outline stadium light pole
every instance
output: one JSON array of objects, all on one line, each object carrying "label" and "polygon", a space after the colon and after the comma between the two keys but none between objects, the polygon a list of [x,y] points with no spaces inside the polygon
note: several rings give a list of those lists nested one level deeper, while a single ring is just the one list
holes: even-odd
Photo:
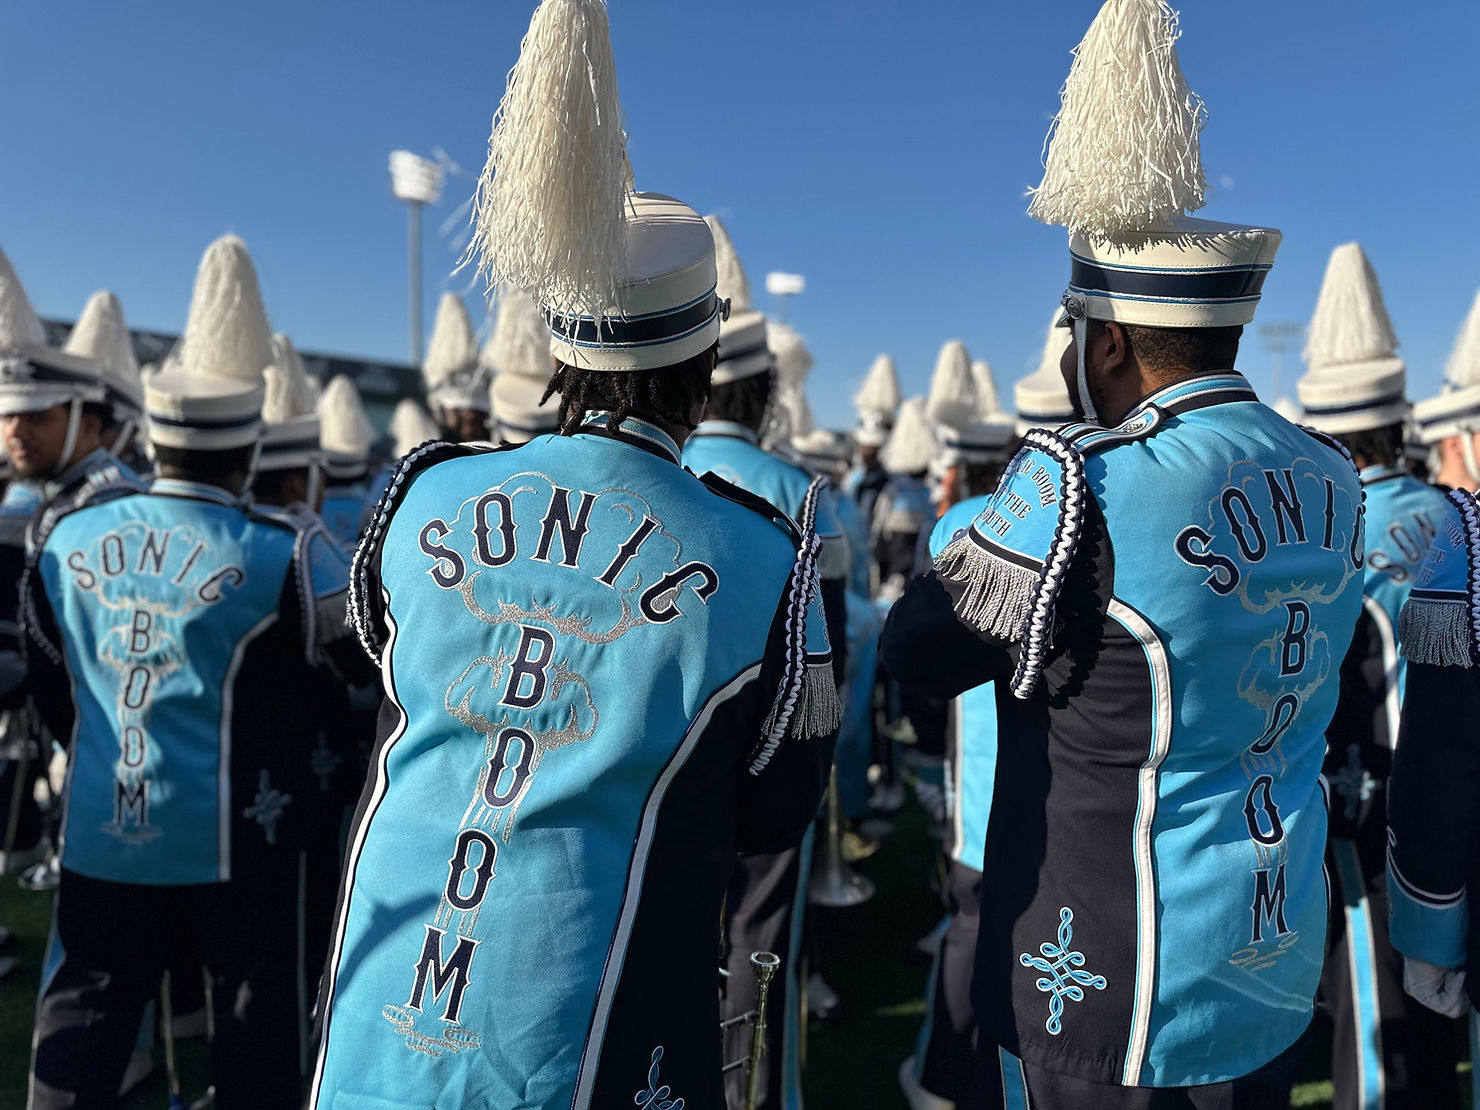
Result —
[{"label": "stadium light pole", "polygon": [[1286,321],[1276,321],[1260,325],[1259,330],[1260,337],[1272,357],[1273,395],[1269,403],[1283,399],[1283,367],[1285,354],[1292,349],[1294,342],[1304,331],[1304,326],[1298,322]]},{"label": "stadium light pole", "polygon": [[769,272],[766,277],[766,289],[768,293],[781,299],[780,322],[788,323],[790,299],[805,292],[806,283],[803,275],[781,272]]},{"label": "stadium light pole", "polygon": [[408,242],[411,360],[413,366],[419,368],[422,361],[422,338],[421,215],[423,206],[440,202],[444,171],[439,163],[403,150],[392,152],[389,159],[393,196],[408,205]]}]

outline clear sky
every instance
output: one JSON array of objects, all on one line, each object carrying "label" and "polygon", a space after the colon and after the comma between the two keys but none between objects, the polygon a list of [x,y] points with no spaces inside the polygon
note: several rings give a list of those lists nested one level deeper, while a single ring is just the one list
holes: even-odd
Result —
[{"label": "clear sky", "polygon": [[[73,317],[96,287],[116,290],[134,327],[180,328],[198,258],[209,240],[228,230],[244,236],[256,258],[273,323],[308,350],[407,358],[405,211],[390,197],[386,157],[396,147],[428,154],[438,146],[474,174],[484,161],[489,125],[535,0],[184,2],[180,0],[12,0],[0,7],[7,80],[0,116],[7,157],[0,183],[0,239],[42,315]],[[637,182],[724,216],[757,288],[772,268],[804,273],[809,287],[791,311],[819,360],[809,389],[821,418],[836,425],[852,421],[850,395],[876,353],[896,356],[907,392],[924,392],[940,344],[956,337],[994,365],[1002,390],[1033,367],[1068,268],[1063,232],[1028,220],[1023,192],[1039,179],[1041,144],[1075,45],[1099,6],[1094,0],[747,0],[610,0],[615,48]],[[1480,283],[1480,82],[1476,82],[1477,0],[1400,4],[1376,0],[1185,0],[1181,54],[1188,80],[1210,107],[1203,156],[1218,190],[1205,217],[1280,226],[1286,239],[1260,311],[1260,322],[1308,320],[1329,250],[1355,238],[1364,244],[1382,280],[1416,395],[1434,391],[1454,335]],[[473,189],[457,179],[427,221],[426,304],[444,287],[466,292],[477,320],[482,300],[436,231]],[[1267,390],[1270,358],[1252,335],[1239,365]]]}]

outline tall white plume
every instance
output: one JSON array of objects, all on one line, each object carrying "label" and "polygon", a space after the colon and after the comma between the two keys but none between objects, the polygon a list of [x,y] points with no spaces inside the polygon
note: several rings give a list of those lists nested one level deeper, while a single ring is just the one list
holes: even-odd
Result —
[{"label": "tall white plume", "polygon": [[547,383],[554,371],[554,360],[550,351],[550,333],[540,309],[529,295],[513,287],[505,287],[498,295],[498,311],[492,336],[485,350],[485,359],[499,374],[511,374]]},{"label": "tall white plume", "polygon": [[729,298],[731,302],[731,312],[736,312],[752,308],[750,283],[744,267],[726,227],[717,215],[708,215],[705,219],[711,230],[715,243],[716,263],[718,275],[717,296],[721,299]]},{"label": "tall white plume", "polygon": [[978,420],[1005,415],[993,371],[989,363],[984,360],[976,360],[972,362],[971,371],[976,388]]},{"label": "tall white plume", "polygon": [[263,420],[270,424],[279,424],[291,419],[311,415],[316,411],[317,391],[307,374],[302,360],[291,340],[280,332],[271,337],[274,354],[273,364],[265,370],[266,386],[262,412]]},{"label": "tall white plume", "polygon": [[366,413],[359,390],[348,376],[341,374],[331,380],[318,399],[316,411],[321,423],[321,443],[325,450],[348,456],[363,456],[368,454],[376,438],[376,432]]},{"label": "tall white plume", "polygon": [[1398,344],[1376,275],[1360,244],[1350,243],[1337,247],[1330,257],[1314,315],[1310,323],[1304,357],[1312,369],[1394,358]]},{"label": "tall white plume", "polygon": [[403,457],[424,443],[442,438],[441,430],[417,401],[405,397],[395,407],[388,427],[394,441],[393,450],[396,457]]},{"label": "tall white plume", "polygon": [[619,285],[627,262],[624,200],[630,190],[630,170],[606,5],[602,0],[544,0],[535,11],[492,125],[488,158],[475,194],[475,227],[467,257],[475,256],[490,289],[505,282],[516,285],[560,313],[599,316],[621,303]]},{"label": "tall white plume", "polygon": [[1079,45],[1061,94],[1062,104],[1046,141],[1045,176],[1033,193],[1029,214],[1040,221],[1085,233],[1097,241],[1123,242],[1130,233],[1152,229],[1206,204],[1206,176],[1200,154],[1200,134],[1207,118],[1203,102],[1188,87],[1177,56],[1178,16],[1164,0],[1107,0]]},{"label": "tall white plume", "polygon": [[887,422],[892,421],[901,404],[902,393],[894,360],[889,354],[880,354],[874,361],[854,399],[855,407],[863,418],[873,417]]},{"label": "tall white plume", "polygon": [[92,294],[67,339],[64,351],[90,358],[99,363],[106,377],[131,386],[136,392],[141,382],[140,370],[118,298],[110,291],[102,290]]},{"label": "tall white plume", "polygon": [[767,344],[775,360],[778,378],[782,381],[800,386],[806,380],[816,361],[801,335],[789,325],[778,321],[766,320]]},{"label": "tall white plume", "polygon": [[0,250],[0,350],[23,344],[45,344],[45,330],[31,305],[24,288],[6,255]]},{"label": "tall white plume", "polygon": [[913,397],[902,404],[895,427],[882,450],[881,459],[887,471],[903,474],[918,474],[926,471],[939,452],[939,446],[927,412],[926,400],[922,397]]},{"label": "tall white plume", "polygon": [[926,413],[933,422],[962,431],[977,419],[978,400],[969,352],[961,340],[950,340],[940,350],[932,380]]},{"label": "tall white plume", "polygon": [[199,267],[185,330],[171,358],[193,373],[226,377],[256,385],[274,358],[271,330],[261,296],[257,275],[246,245],[237,236],[227,234],[208,246]]},{"label": "tall white plume", "polygon": [[435,387],[457,372],[465,369],[476,362],[478,355],[475,331],[462,298],[447,290],[440,298],[432,332],[423,363],[423,376],[429,388]]},{"label": "tall white plume", "polygon": [[1480,293],[1477,293],[1475,301],[1457,337],[1456,342],[1446,364],[1445,375],[1446,382],[1451,386],[1458,388],[1480,385]]}]

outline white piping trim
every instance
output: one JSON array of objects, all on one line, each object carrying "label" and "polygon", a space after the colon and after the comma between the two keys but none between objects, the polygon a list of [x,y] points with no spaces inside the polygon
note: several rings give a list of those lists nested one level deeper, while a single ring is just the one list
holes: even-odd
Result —
[{"label": "white piping trim", "polygon": [[760,677],[762,665],[757,662],[711,696],[688,730],[681,745],[655,784],[648,799],[634,845],[621,914],[610,945],[582,1058],[572,1105],[573,1110],[582,1110],[590,1106],[600,1053],[617,987],[622,973],[626,950],[640,900],[647,859],[653,840],[658,813],[673,780],[686,763],[718,708]]},{"label": "white piping trim", "polygon": [[382,654],[377,659],[381,664],[386,697],[399,712],[399,722],[383,746],[374,770],[374,788],[363,819],[357,827],[345,854],[344,891],[341,903],[336,910],[338,917],[326,977],[321,989],[322,1030],[308,1102],[308,1110],[317,1108],[331,1030],[333,1003],[353,895],[353,883],[368,830],[385,795],[388,779],[387,766],[389,755],[405,734],[409,720],[396,695],[391,678],[391,659],[397,631],[395,623],[390,615],[387,595],[384,620],[387,635]]},{"label": "white piping trim", "polygon": [[1395,751],[1398,743],[1401,715],[1401,700],[1398,671],[1400,664],[1396,634],[1388,614],[1374,598],[1363,596],[1363,603],[1377,630],[1381,644],[1381,651],[1385,689],[1384,698],[1390,748]]},{"label": "white piping trim", "polygon": [[964,754],[965,732],[964,726],[965,706],[964,696],[959,696],[951,702],[954,717],[953,726],[956,742],[955,758],[952,762],[951,775],[953,794],[952,800],[954,811],[952,815],[954,843],[951,855],[955,861],[975,866],[962,858],[964,854],[964,808],[962,794],[964,783]]},{"label": "white piping trim", "polygon": [[236,645],[222,683],[222,703],[219,730],[218,769],[218,858],[219,881],[225,882],[231,880],[231,838],[230,834],[233,804],[231,786],[232,719],[234,706],[234,683],[244,660],[246,650],[256,638],[279,619],[279,613],[273,612],[254,625]]},{"label": "white piping trim", "polygon": [[1174,720],[1169,660],[1164,646],[1143,616],[1114,597],[1108,604],[1108,615],[1128,630],[1142,645],[1147,657],[1154,696],[1151,750],[1140,771],[1134,849],[1136,878],[1138,951],[1136,974],[1136,993],[1122,1085],[1139,1086],[1148,1047],[1152,1009],[1154,1005],[1158,936],[1155,928],[1157,895],[1152,844],[1152,835],[1157,799],[1157,776],[1170,748]]}]

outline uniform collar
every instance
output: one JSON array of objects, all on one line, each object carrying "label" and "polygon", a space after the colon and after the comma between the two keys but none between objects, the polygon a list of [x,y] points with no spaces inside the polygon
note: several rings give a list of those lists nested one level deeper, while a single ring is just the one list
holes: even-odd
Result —
[{"label": "uniform collar", "polygon": [[610,427],[611,412],[603,411],[588,411],[585,415],[580,429],[581,433],[601,436],[630,444],[675,464],[680,464],[681,454],[679,446],[671,436],[656,425],[634,417],[628,417],[617,430]]},{"label": "uniform collar", "polygon": [[82,458],[73,462],[68,468],[56,476],[43,482],[42,487],[44,498],[50,500],[67,490],[77,485],[91,472],[112,459],[103,447],[98,447]]},{"label": "uniform collar", "polygon": [[723,437],[743,439],[752,445],[758,445],[758,436],[754,431],[745,426],[735,422],[716,420],[705,420],[693,432],[694,437]]},{"label": "uniform collar", "polygon": [[1406,471],[1393,464],[1375,464],[1363,468],[1359,473],[1360,484],[1364,487],[1383,482],[1398,479],[1406,475]]},{"label": "uniform collar", "polygon": [[1241,401],[1257,401],[1257,395],[1245,377],[1235,370],[1194,376],[1164,387],[1145,398],[1131,410],[1130,416],[1153,405],[1172,415],[1179,415],[1208,406]]},{"label": "uniform collar", "polygon": [[157,477],[150,483],[149,492],[156,495],[186,499],[207,501],[227,506],[240,507],[244,505],[244,500],[218,487],[204,483],[185,480]]}]

